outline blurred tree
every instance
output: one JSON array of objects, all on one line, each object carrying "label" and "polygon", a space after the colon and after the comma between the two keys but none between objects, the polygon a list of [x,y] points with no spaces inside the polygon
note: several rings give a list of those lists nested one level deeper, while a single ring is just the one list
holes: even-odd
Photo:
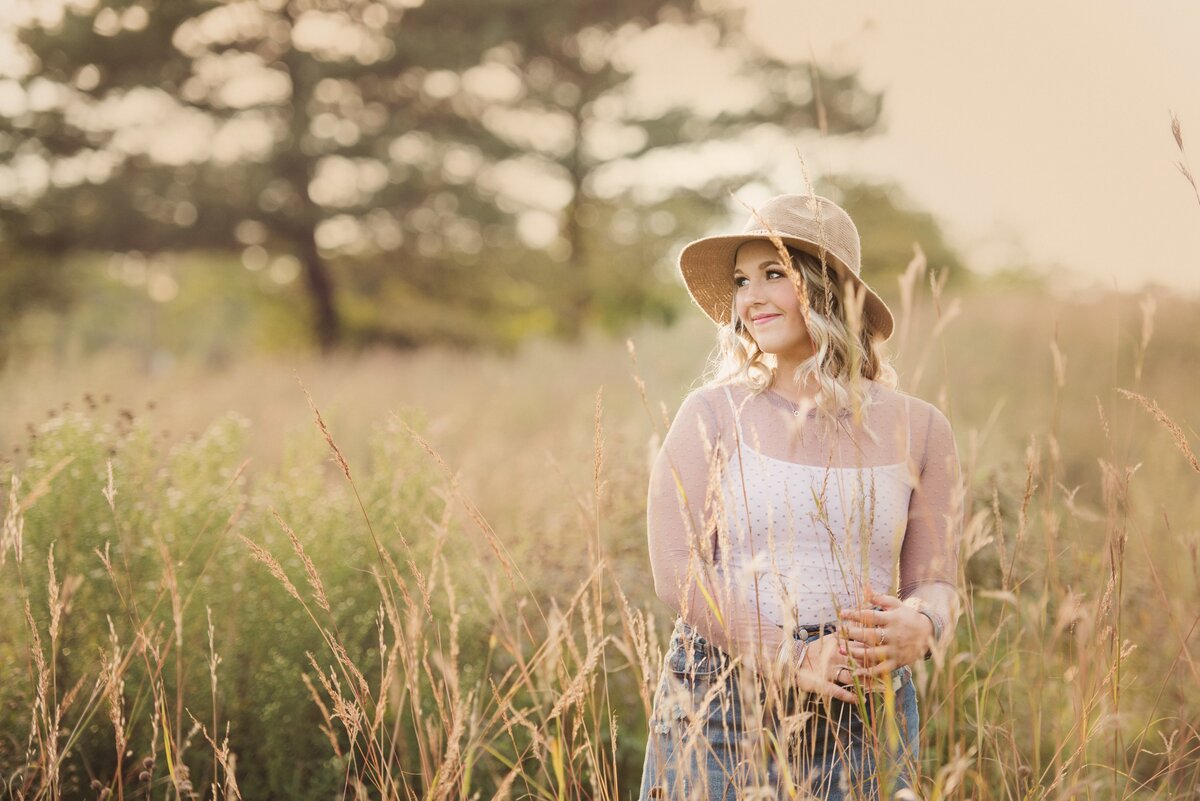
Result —
[{"label": "blurred tree", "polygon": [[862,241],[863,269],[870,272],[873,284],[881,278],[884,291],[891,291],[895,286],[894,280],[903,273],[913,255],[913,243],[920,244],[930,270],[948,270],[947,281],[952,285],[970,278],[959,254],[948,244],[938,223],[930,213],[919,210],[901,188],[893,184],[872,183],[846,176],[839,176],[825,182],[827,187],[817,189],[844,207],[854,220]]},{"label": "blurred tree", "polygon": [[[587,0],[568,4],[549,0],[287,0],[64,3],[35,3],[17,23],[26,66],[15,81],[3,81],[6,109],[0,127],[0,238],[27,252],[78,249],[151,253],[200,247],[240,252],[246,267],[302,277],[311,305],[315,340],[327,349],[350,333],[407,345],[435,338],[470,342],[548,330],[572,336],[591,320],[618,326],[630,316],[669,316],[678,294],[662,271],[651,271],[681,239],[706,229],[730,204],[726,193],[759,167],[721,171],[705,163],[704,144],[773,128],[789,134],[816,127],[833,134],[867,131],[877,120],[881,99],[859,87],[854,75],[828,76],[766,56],[741,34],[740,15],[693,0]],[[646,104],[631,85],[638,66],[625,52],[648,31],[689,32],[740,76],[745,88],[738,107],[704,114],[685,103]],[[655,159],[669,151],[689,156],[698,176],[684,181]],[[353,290],[344,298],[334,294],[338,283]]]},{"label": "blurred tree", "polygon": [[0,239],[0,328],[0,364],[4,363],[6,354],[10,348],[8,341],[13,332],[14,323],[28,310],[38,307],[60,310],[68,303],[70,296],[66,282],[62,280],[61,269],[63,262],[60,257],[43,254],[33,255],[10,246]]},{"label": "blurred tree", "polygon": [[[567,268],[547,271],[557,332],[576,337],[585,323],[596,321],[617,329],[628,319],[650,315],[670,320],[680,296],[673,279],[652,272],[681,241],[702,234],[734,204],[727,193],[770,168],[752,158],[747,166],[722,169],[703,149],[714,143],[742,139],[746,148],[767,129],[780,138],[816,128],[833,135],[864,132],[877,122],[882,98],[861,88],[854,75],[823,75],[803,64],[770,57],[742,33],[742,12],[711,2],[540,3],[537,24],[514,28],[512,59],[521,71],[523,92],[513,103],[493,109],[500,134],[521,133],[518,122],[535,110],[546,126],[524,134],[532,158],[565,202],[555,208],[555,230],[544,253]],[[691,49],[717,63],[727,60],[738,90],[719,90],[731,102],[716,110],[701,102],[712,90],[674,65]],[[653,51],[652,63],[671,66],[656,77],[671,87],[666,101],[646,102],[633,90],[631,78],[637,77],[633,43]],[[646,29],[658,25],[647,45]]]}]

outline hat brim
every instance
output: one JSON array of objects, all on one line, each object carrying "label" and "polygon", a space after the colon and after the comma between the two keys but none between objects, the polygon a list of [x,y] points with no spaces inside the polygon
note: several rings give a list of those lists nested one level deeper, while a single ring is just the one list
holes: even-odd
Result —
[{"label": "hat brim", "polygon": [[[728,323],[735,289],[732,272],[737,249],[744,243],[759,240],[771,241],[769,236],[753,234],[744,234],[711,236],[692,241],[683,247],[679,257],[679,269],[692,299],[709,318],[719,325]],[[825,263],[833,267],[841,281],[850,280],[865,293],[863,308],[864,323],[876,338],[887,341],[894,329],[894,318],[890,310],[877,293],[834,254],[826,250],[824,254]],[[821,258],[822,250],[816,243],[797,237],[782,235],[777,238],[786,244]]]}]

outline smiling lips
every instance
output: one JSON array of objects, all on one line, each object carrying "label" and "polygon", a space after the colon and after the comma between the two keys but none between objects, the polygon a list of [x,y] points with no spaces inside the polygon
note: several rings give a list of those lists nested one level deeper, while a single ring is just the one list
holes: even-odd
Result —
[{"label": "smiling lips", "polygon": [[758,317],[752,318],[755,325],[760,325],[775,319],[780,316],[783,316],[780,314],[772,314],[768,315],[763,315]]}]

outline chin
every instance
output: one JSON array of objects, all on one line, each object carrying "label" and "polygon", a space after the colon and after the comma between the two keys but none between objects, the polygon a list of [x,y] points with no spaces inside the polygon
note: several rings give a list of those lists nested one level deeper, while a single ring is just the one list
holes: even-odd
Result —
[{"label": "chin", "polygon": [[781,353],[788,353],[799,349],[798,343],[760,342],[759,346],[762,351],[773,355],[777,355]]}]

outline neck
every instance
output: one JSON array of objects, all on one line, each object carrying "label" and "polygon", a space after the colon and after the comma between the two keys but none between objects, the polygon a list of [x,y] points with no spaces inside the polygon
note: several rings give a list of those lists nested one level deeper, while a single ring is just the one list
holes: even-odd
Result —
[{"label": "neck", "polygon": [[797,403],[802,400],[815,398],[820,387],[812,375],[806,376],[804,383],[797,383],[794,376],[801,363],[800,361],[795,361],[779,359],[778,365],[773,376],[771,384],[772,389],[790,400]]},{"label": "neck", "polygon": [[779,391],[787,396],[814,397],[818,389],[817,384],[810,375],[804,385],[798,384],[794,378],[801,365],[814,355],[813,350],[809,347],[802,350],[786,353],[775,353],[776,368],[773,386]]}]

